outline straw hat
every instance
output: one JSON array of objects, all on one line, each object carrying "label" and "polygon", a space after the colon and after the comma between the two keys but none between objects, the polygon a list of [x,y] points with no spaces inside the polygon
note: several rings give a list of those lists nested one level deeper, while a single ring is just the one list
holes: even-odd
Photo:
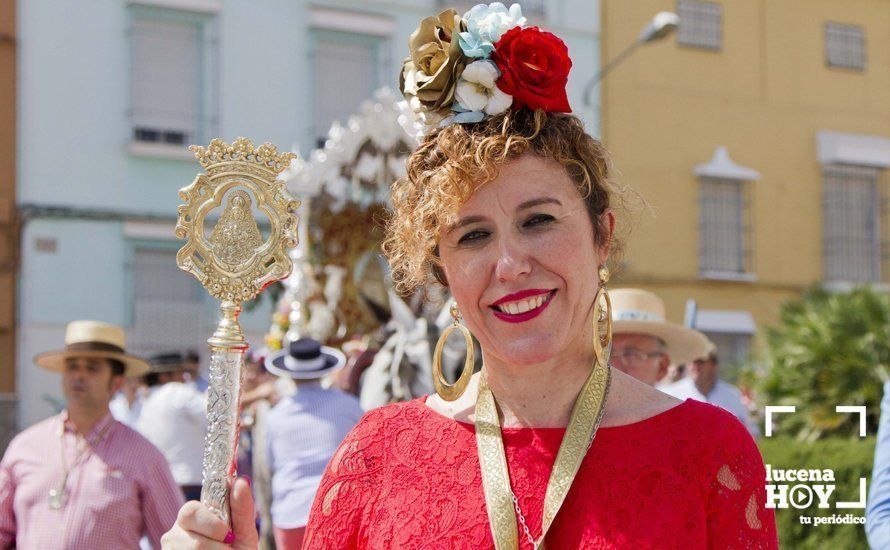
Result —
[{"label": "straw hat", "polygon": [[290,343],[288,348],[266,359],[265,364],[266,369],[274,374],[286,376],[299,380],[308,380],[321,378],[343,366],[346,361],[344,354],[334,348],[323,346],[317,341],[310,338],[302,338]]},{"label": "straw hat", "polygon": [[698,331],[678,324],[667,322],[665,318],[665,308],[663,300],[653,293],[639,289],[626,288],[613,290],[609,293],[612,306],[613,334],[641,334],[656,337],[665,343],[672,363],[685,363],[706,356],[713,345],[705,335]]},{"label": "straw hat", "polygon": [[106,358],[119,361],[124,364],[125,370],[124,375],[129,377],[142,375],[149,371],[149,365],[144,361],[125,352],[125,334],[123,329],[117,326],[98,321],[81,320],[68,323],[65,336],[65,350],[45,352],[35,356],[34,361],[38,366],[51,371],[63,372],[66,358],[79,357]]}]

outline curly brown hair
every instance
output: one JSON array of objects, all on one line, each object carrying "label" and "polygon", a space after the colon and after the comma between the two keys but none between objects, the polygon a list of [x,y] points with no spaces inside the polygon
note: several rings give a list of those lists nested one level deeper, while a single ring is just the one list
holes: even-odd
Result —
[{"label": "curly brown hair", "polygon": [[474,124],[454,124],[432,131],[407,160],[407,175],[394,183],[391,194],[393,210],[388,218],[383,250],[389,260],[393,284],[400,293],[407,294],[434,278],[447,286],[438,257],[438,239],[440,226],[454,223],[457,211],[479,187],[495,179],[502,165],[528,151],[559,162],[578,187],[593,225],[595,243],[615,250],[618,244],[610,241],[608,222],[604,215],[621,191],[610,179],[611,163],[609,154],[600,142],[586,133],[580,119],[570,114],[519,109],[509,111]]}]

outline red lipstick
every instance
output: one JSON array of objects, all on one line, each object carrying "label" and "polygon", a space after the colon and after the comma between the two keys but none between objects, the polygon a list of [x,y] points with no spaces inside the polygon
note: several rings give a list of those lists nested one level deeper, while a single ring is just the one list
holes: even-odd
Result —
[{"label": "red lipstick", "polygon": [[[493,313],[497,318],[510,323],[519,323],[527,321],[536,317],[542,313],[548,306],[556,292],[554,289],[553,291],[543,291],[548,295],[544,302],[537,308],[522,313],[516,314],[505,313],[492,306]],[[522,299],[526,297],[540,295],[542,292],[534,291],[522,291],[501,299],[496,303],[499,304],[508,301]],[[520,296],[518,298],[513,296]]]}]

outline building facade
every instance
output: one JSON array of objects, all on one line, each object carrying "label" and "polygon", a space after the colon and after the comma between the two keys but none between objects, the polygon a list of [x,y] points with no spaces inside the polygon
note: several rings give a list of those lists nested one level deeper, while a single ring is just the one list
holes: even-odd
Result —
[{"label": "building facade", "polygon": [[685,0],[603,0],[603,60],[607,62],[635,40],[641,28],[660,10],[678,13],[680,26],[670,39],[641,47],[602,82],[602,137],[613,155],[620,180],[641,193],[651,207],[651,213],[637,209],[629,223],[635,227],[629,237],[619,284],[645,287],[664,297],[672,320],[682,323],[688,298],[697,300],[697,326],[710,335],[727,361],[743,361],[757,341],[758,329],[777,322],[780,305],[815,283],[841,289],[861,284],[884,285],[890,281],[890,224],[888,217],[888,169],[890,165],[890,4],[887,0],[813,1]]},{"label": "building facade", "polygon": [[[18,91],[18,202],[22,218],[16,381],[20,428],[49,415],[62,405],[58,377],[32,366],[35,353],[62,346],[65,324],[74,319],[98,319],[127,326],[131,347],[138,353],[187,348],[200,350],[207,362],[205,343],[216,321],[215,307],[198,283],[175,267],[174,251],[182,244],[173,237],[179,189],[192,182],[200,167],[186,148],[218,136],[230,142],[240,135],[300,151],[304,157],[324,140],[333,120],[344,122],[380,86],[396,87],[408,37],[421,20],[453,4],[436,0],[309,1],[305,0],[100,0],[65,2],[19,0],[18,5],[19,44]],[[576,62],[570,80],[570,99],[595,133],[598,123],[595,109],[584,107],[580,99],[583,86],[598,70],[599,3],[582,0],[539,0],[525,3],[526,16],[564,37]],[[268,300],[240,317],[253,345],[260,345],[271,320]],[[468,9],[470,3],[457,1],[455,8]],[[0,310],[0,339],[5,318]],[[0,392],[8,381],[0,374]]]}]

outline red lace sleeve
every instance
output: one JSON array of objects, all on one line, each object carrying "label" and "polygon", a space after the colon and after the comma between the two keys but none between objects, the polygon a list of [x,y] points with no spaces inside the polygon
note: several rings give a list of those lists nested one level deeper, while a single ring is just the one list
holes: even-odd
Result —
[{"label": "red lace sleeve", "polygon": [[766,508],[765,467],[759,449],[748,431],[737,419],[727,412],[720,410],[720,416],[714,420],[723,420],[715,432],[714,449],[707,506],[709,547],[723,549],[778,549],[774,510]]},{"label": "red lace sleeve", "polygon": [[383,466],[386,441],[384,426],[384,415],[379,408],[367,413],[359,423],[346,437],[330,461],[320,483],[309,517],[303,550],[337,548],[364,548],[367,542],[361,528],[363,515],[369,512],[378,497],[379,477]]}]

